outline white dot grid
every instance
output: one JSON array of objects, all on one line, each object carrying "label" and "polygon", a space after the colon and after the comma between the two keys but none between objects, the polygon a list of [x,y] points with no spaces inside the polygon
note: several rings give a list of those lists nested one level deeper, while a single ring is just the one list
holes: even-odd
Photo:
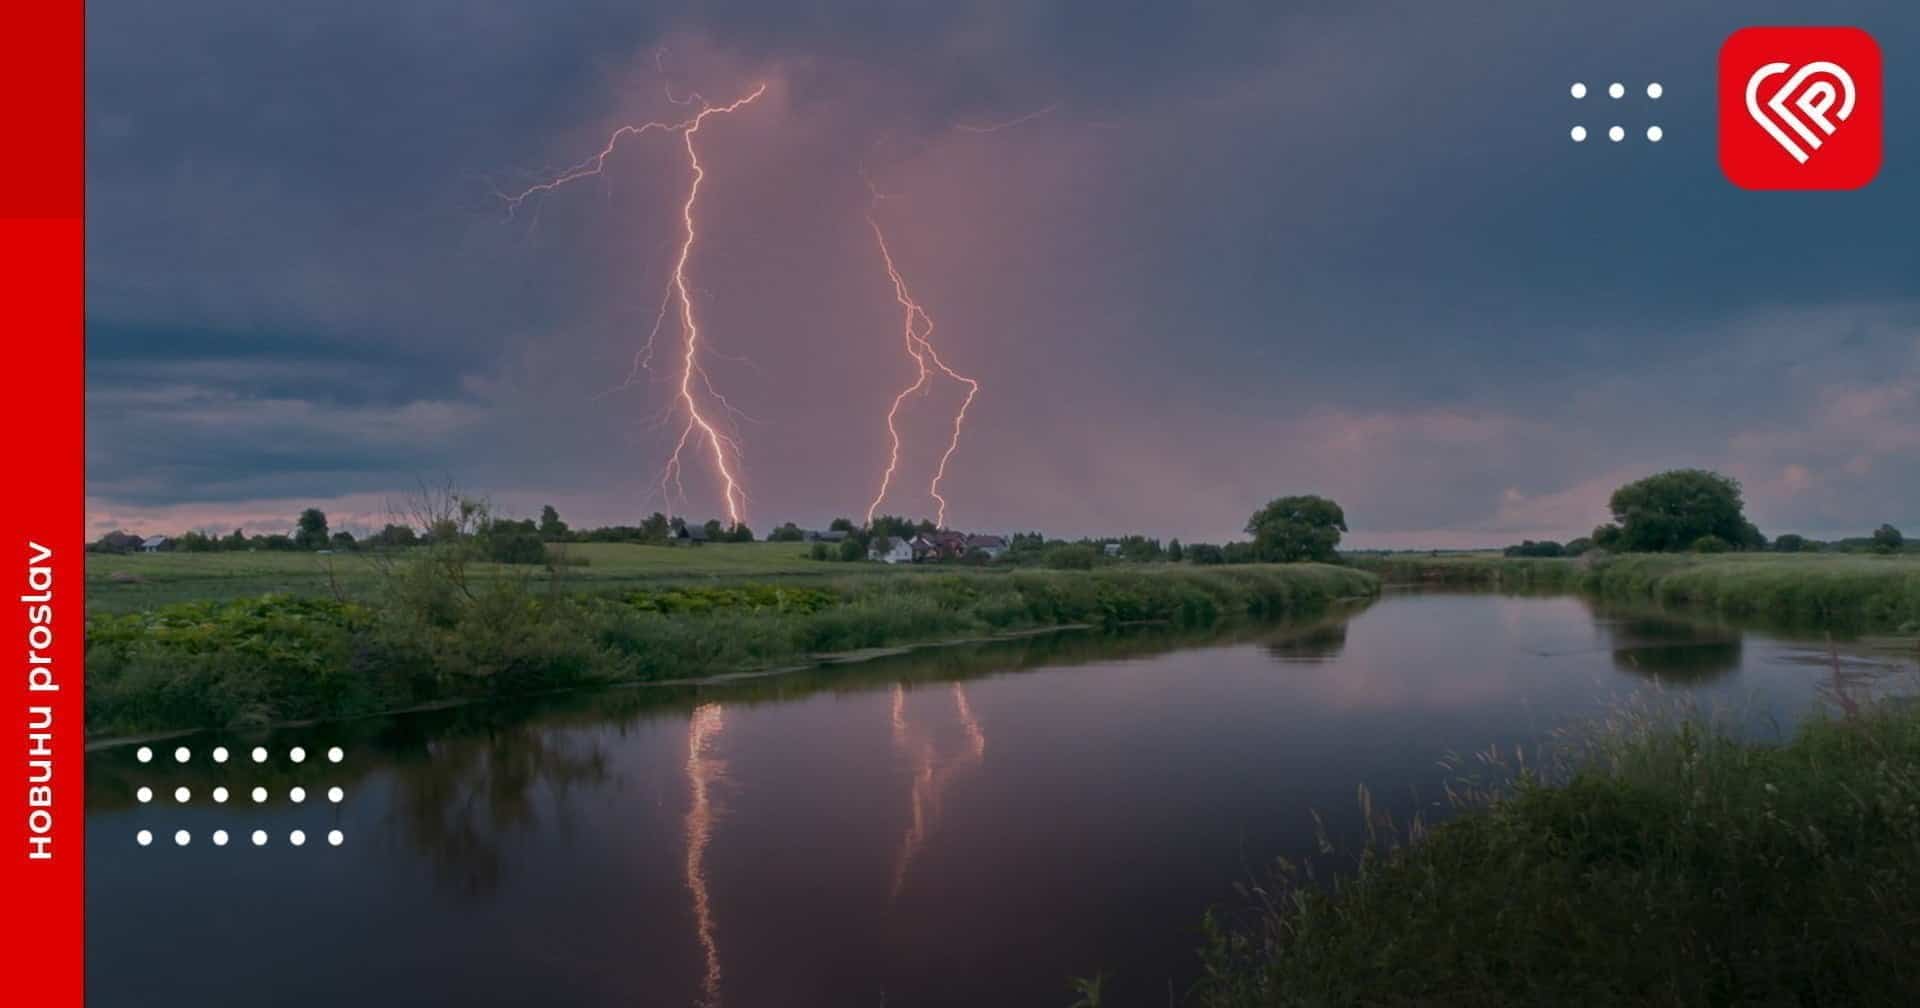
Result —
[{"label": "white dot grid", "polygon": [[[190,830],[180,829],[173,833],[174,845],[184,848],[192,843]],[[297,804],[306,801],[307,791],[303,786],[291,786],[288,792],[289,801]],[[135,842],[142,847],[153,845],[154,835],[150,829],[140,829],[135,834]],[[193,799],[190,787],[180,786],[173,791],[176,802],[187,805]],[[337,847],[344,844],[344,832],[334,828],[326,833],[327,844]],[[154,797],[153,788],[143,785],[136,789],[136,799],[141,803],[150,803]],[[210,837],[215,846],[225,847],[230,839],[228,832],[223,829],[211,832]],[[174,750],[175,761],[184,765],[192,760],[192,751],[182,745]],[[223,803],[231,796],[226,786],[215,786],[210,792],[214,802]],[[327,761],[337,764],[344,761],[344,751],[335,745],[326,751]],[[288,841],[292,846],[303,846],[306,840],[306,832],[296,829],[289,832]],[[344,790],[337,785],[326,790],[327,799],[336,804],[344,801]],[[250,837],[255,847],[265,846],[269,840],[266,830],[255,829]],[[215,747],[209,754],[215,763],[225,763],[230,755],[226,747]],[[255,747],[250,754],[255,763],[265,763],[271,755],[265,747]],[[269,797],[268,789],[257,785],[250,793],[255,803],[265,803]],[[288,750],[288,758],[295,763],[303,762],[307,756],[304,748],[296,746]],[[136,752],[136,759],[143,763],[150,763],[155,755],[150,747],[142,746]]]},{"label": "white dot grid", "polygon": [[[1614,100],[1624,99],[1627,90],[1624,82],[1614,81],[1607,86],[1607,95]],[[1576,143],[1583,143],[1589,138],[1589,131],[1585,125],[1574,125],[1569,131],[1570,139]],[[1658,81],[1648,83],[1644,89],[1648,99],[1657,100],[1664,96],[1664,86]],[[1569,87],[1569,93],[1574,100],[1584,99],[1589,91],[1585,82],[1575,81]],[[1664,137],[1664,130],[1658,125],[1650,125],[1644,133],[1649,143],[1659,143]],[[1608,128],[1607,135],[1610,142],[1619,143],[1626,138],[1625,126],[1615,125]]]}]

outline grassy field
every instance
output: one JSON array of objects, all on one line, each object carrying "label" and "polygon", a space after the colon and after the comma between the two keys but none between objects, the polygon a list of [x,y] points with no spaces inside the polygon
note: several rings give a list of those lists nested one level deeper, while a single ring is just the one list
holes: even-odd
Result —
[{"label": "grassy field", "polygon": [[[88,554],[86,586],[88,610],[98,612],[131,612],[186,601],[222,601],[274,593],[312,597],[334,596],[336,590],[352,599],[372,596],[383,578],[376,553],[319,554],[263,551],[243,552],[134,554]],[[617,543],[586,543],[554,547],[568,558],[585,561],[585,565],[562,567],[567,587],[594,591],[726,578],[731,580],[809,576],[833,577],[856,571],[880,575],[905,572],[878,564],[847,564],[810,560],[808,543],[718,543],[699,546],[651,546]],[[543,569],[476,563],[474,570],[479,577],[517,579],[546,574]]]},{"label": "grassy field", "polygon": [[863,572],[805,579],[744,580],[735,577],[704,584],[655,582],[641,589],[602,583],[603,591],[551,591],[515,580],[450,577],[425,550],[381,583],[366,603],[320,595],[274,595],[172,604],[133,613],[90,613],[87,634],[87,723],[94,733],[247,726],[372,713],[444,700],[517,695],[590,683],[649,681],[804,664],[821,655],[1072,625],[1111,627],[1150,621],[1190,628],[1222,627],[1243,619],[1316,614],[1342,599],[1371,597],[1379,589],[1376,577],[1350,568],[1315,564],[1214,567],[1127,564],[1086,571],[879,571],[876,565],[819,565]]},{"label": "grassy field", "polygon": [[1920,986],[1920,709],[1910,704],[1883,707],[1852,719],[1811,722],[1786,746],[1742,745],[1698,724],[1633,724],[1592,744],[1572,777],[1559,787],[1526,782],[1494,804],[1473,808],[1409,846],[1381,844],[1363,858],[1359,875],[1317,886],[1284,866],[1277,884],[1263,889],[1255,921],[1234,927],[1211,922],[1206,977],[1190,1002],[1213,1008],[1420,1005],[1909,1005]]},{"label": "grassy field", "polygon": [[1488,586],[1512,590],[1578,590],[1618,599],[1699,608],[1731,616],[1755,616],[1810,626],[1920,632],[1920,555],[1730,553],[1726,554],[1630,554],[1574,559],[1509,558],[1493,554],[1422,556],[1355,556],[1352,563],[1393,583]]}]

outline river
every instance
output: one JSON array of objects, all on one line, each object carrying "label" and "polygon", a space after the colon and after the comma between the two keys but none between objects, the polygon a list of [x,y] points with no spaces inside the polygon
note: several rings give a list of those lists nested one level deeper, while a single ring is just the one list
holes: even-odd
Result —
[{"label": "river", "polygon": [[687,1006],[1056,1006],[1072,1003],[1069,978],[1107,972],[1107,1004],[1168,1004],[1195,976],[1202,912],[1245,905],[1235,885],[1260,879],[1276,856],[1316,857],[1316,809],[1333,845],[1351,851],[1362,834],[1361,784],[1379,816],[1444,818],[1443,781],[1479,769],[1474,752],[1535,753],[1554,731],[1632,704],[1701,704],[1747,735],[1777,738],[1819,703],[1849,703],[1908,675],[1899,663],[1804,639],[1655,613],[1606,611],[1579,598],[1391,592],[1379,602],[1324,618],[1197,638],[1148,627],[1116,635],[1077,632],[998,644],[943,648],[875,662],[706,687],[625,688],[243,736],[156,741],[151,763],[127,745],[88,754],[88,991],[94,1006],[338,1005]]}]

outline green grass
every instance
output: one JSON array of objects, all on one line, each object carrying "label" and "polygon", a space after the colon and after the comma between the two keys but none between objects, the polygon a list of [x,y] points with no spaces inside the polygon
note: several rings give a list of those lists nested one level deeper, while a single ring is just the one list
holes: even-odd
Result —
[{"label": "green grass", "polygon": [[1485,586],[1513,590],[1579,590],[1611,598],[1699,608],[1730,616],[1752,616],[1812,626],[1920,631],[1920,555],[1734,553],[1730,554],[1628,554],[1576,559],[1509,558],[1496,555],[1353,557],[1354,565],[1378,574],[1390,583]]},{"label": "green grass", "polygon": [[1562,787],[1523,781],[1508,797],[1436,828],[1423,841],[1363,856],[1359,871],[1330,886],[1299,884],[1300,873],[1287,868],[1244,927],[1209,921],[1206,976],[1191,1000],[1208,1008],[1255,1006],[1909,1004],[1920,987],[1920,707],[1883,707],[1853,720],[1811,722],[1788,745],[1744,745],[1697,723],[1646,725],[1604,739]]},{"label": "green grass", "polygon": [[[367,553],[259,552],[129,554],[88,554],[85,592],[90,612],[132,612],[180,602],[232,600],[272,593],[318,597],[342,593],[351,598],[371,597],[383,582],[378,554]],[[699,546],[652,546],[618,543],[583,543],[553,547],[567,558],[586,561],[584,565],[561,567],[567,586],[583,590],[608,590],[720,578],[831,577],[855,570],[879,576],[909,572],[881,565],[831,563],[808,559],[809,543],[718,543]],[[482,578],[521,578],[529,568],[475,563],[474,572]]]},{"label": "green grass", "polygon": [[1338,599],[1372,596],[1378,579],[1350,568],[1313,564],[1200,568],[1168,565],[1107,567],[1088,572],[978,571],[849,574],[818,580],[665,585],[611,592],[547,592],[544,585],[502,578],[472,581],[464,592],[424,555],[386,579],[367,601],[291,596],[180,603],[138,613],[91,613],[87,638],[87,723],[94,732],[255,726],[293,720],[352,716],[447,699],[510,696],[581,684],[670,679],[806,663],[820,655],[1078,624],[1112,627],[1153,620],[1188,628],[1223,626],[1245,619],[1319,613]]}]

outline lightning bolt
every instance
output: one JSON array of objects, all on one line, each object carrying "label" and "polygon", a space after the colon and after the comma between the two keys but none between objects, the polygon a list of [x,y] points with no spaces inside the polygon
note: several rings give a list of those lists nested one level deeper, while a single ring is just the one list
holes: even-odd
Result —
[{"label": "lightning bolt", "polygon": [[668,96],[675,103],[699,101],[701,108],[695,115],[678,122],[653,121],[617,127],[599,152],[550,179],[512,195],[501,193],[511,217],[529,197],[551,192],[580,179],[601,175],[622,138],[658,131],[681,134],[692,178],[681,211],[684,232],[660,313],[622,388],[630,386],[639,369],[650,368],[655,340],[672,305],[677,304],[682,337],[676,398],[687,419],[661,474],[660,489],[682,488],[683,455],[691,443],[704,444],[720,479],[728,517],[734,526],[743,523],[747,499],[736,472],[741,454],[739,443],[708,419],[695,392],[696,375],[706,396],[730,413],[738,413],[716,389],[700,362],[701,336],[688,283],[688,267],[698,235],[695,211],[706,172],[694,139],[710,116],[734,112],[758,99],[768,89],[765,83],[727,105],[710,105],[696,93],[683,100]]},{"label": "lightning bolt", "polygon": [[942,360],[932,342],[934,324],[924,308],[913,297],[892,256],[877,214],[877,205],[884,195],[874,188],[874,199],[866,215],[894,290],[895,297],[903,312],[903,338],[906,350],[916,366],[915,380],[894,397],[886,418],[889,435],[889,457],[876,495],[868,508],[866,519],[869,526],[888,492],[899,463],[901,440],[896,421],[902,405],[909,396],[927,388],[936,371],[966,388],[965,396],[954,416],[949,440],[940,458],[928,492],[937,505],[936,525],[944,529],[947,501],[940,491],[948,463],[957,449],[967,413],[981,387],[978,381],[954,370]]}]

